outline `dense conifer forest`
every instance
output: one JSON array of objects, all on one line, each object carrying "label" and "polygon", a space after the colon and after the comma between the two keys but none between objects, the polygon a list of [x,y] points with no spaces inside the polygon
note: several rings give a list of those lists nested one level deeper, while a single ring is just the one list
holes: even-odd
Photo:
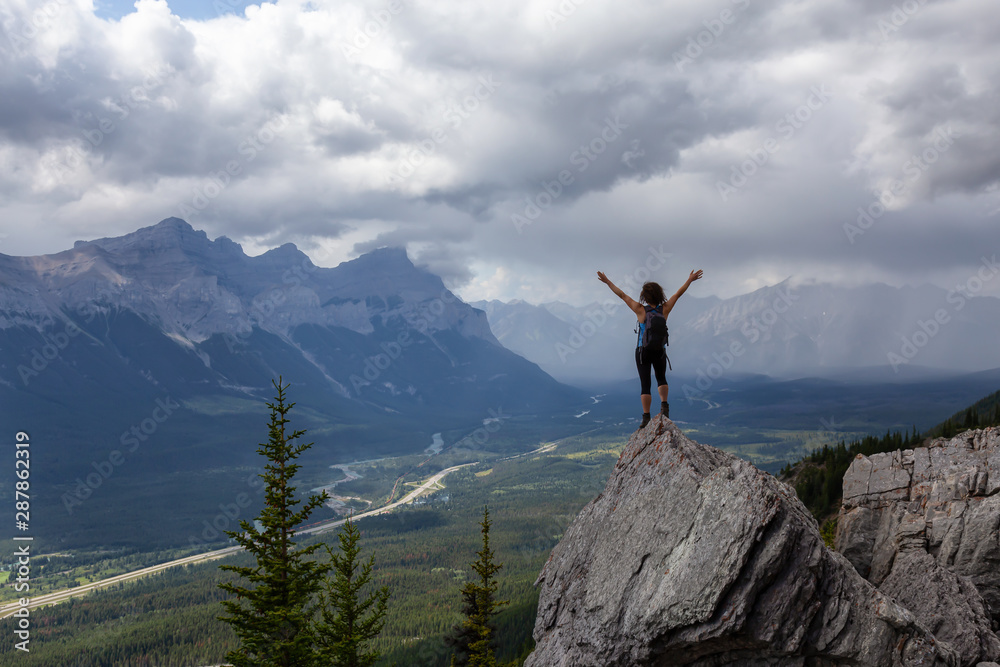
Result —
[{"label": "dense conifer forest", "polygon": [[[793,483],[798,496],[818,520],[824,523],[837,513],[841,504],[843,478],[852,460],[859,454],[870,456],[874,454],[923,446],[928,439],[940,437],[950,438],[966,430],[1000,425],[1000,390],[984,398],[922,434],[918,434],[915,427],[910,433],[888,432],[881,436],[869,436],[849,442],[842,441],[834,445],[826,445],[806,456],[795,464],[790,464],[781,470],[780,477]],[[826,526],[827,534],[832,530],[832,526]]]},{"label": "dense conifer forest", "polygon": [[[520,665],[530,651],[538,596],[533,584],[549,553],[579,510],[600,492],[626,439],[618,432],[571,438],[550,452],[463,469],[448,476],[446,489],[394,513],[360,520],[362,560],[375,555],[374,584],[391,589],[386,626],[375,645],[383,654],[379,667],[419,665],[448,667],[451,653],[443,638],[462,617],[462,588],[472,575],[470,566],[481,544],[478,524],[484,504],[489,506],[492,522],[491,543],[504,567],[499,576],[498,597],[511,602],[496,616],[498,657],[500,665]],[[32,654],[37,664],[89,667],[185,667],[223,664],[225,654],[236,646],[236,636],[218,619],[224,594],[217,586],[232,575],[220,571],[216,562],[177,568],[127,584],[122,584],[33,613]],[[833,526],[828,520],[838,509],[843,474],[855,456],[920,446],[926,438],[1000,424],[1000,395],[998,391],[923,433],[898,431],[825,445],[782,471],[831,538]],[[0,643],[0,665],[20,664],[11,643]],[[122,566],[147,563],[147,556],[123,556]],[[336,543],[335,531],[302,541]],[[244,553],[226,560],[237,565],[251,563]]]},{"label": "dense conifer forest", "polygon": [[[619,435],[592,435],[561,444],[554,452],[457,471],[447,478],[447,487],[415,506],[359,521],[361,559],[375,555],[374,584],[391,589],[386,626],[375,645],[383,654],[380,667],[449,666],[451,654],[443,636],[462,619],[462,587],[473,575],[470,566],[482,544],[479,526],[484,505],[488,504],[492,525],[489,541],[503,567],[498,577],[498,598],[511,601],[496,617],[498,662],[505,666],[521,664],[530,651],[538,594],[533,584],[549,553],[578,511],[600,492],[624,442]],[[218,569],[219,561],[174,569],[33,612],[32,654],[36,664],[88,667],[191,667],[223,664],[225,654],[236,646],[235,634],[216,618],[224,612],[220,602],[226,596],[216,585],[232,576]],[[0,644],[0,665],[21,664],[10,643]],[[336,545],[336,531],[302,540],[303,546],[319,540]],[[248,565],[252,562],[246,553],[225,559],[228,563]]]}]

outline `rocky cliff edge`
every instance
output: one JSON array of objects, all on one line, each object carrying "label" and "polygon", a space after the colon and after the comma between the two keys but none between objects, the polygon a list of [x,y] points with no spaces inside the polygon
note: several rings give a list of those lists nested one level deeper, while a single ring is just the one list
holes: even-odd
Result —
[{"label": "rocky cliff edge", "polygon": [[1000,614],[1000,428],[967,431],[951,439],[937,439],[920,448],[855,458],[843,479],[843,499],[835,545],[864,577],[912,611],[935,635],[958,651],[963,665],[973,665],[978,660],[996,660],[1000,652],[1000,641],[994,633]]},{"label": "rocky cliff edge", "polygon": [[658,417],[630,438],[602,493],[579,513],[539,575],[540,599],[534,634],[537,644],[525,667],[578,667],[842,665],[959,666],[959,653],[939,640],[913,614],[860,576],[848,560],[824,546],[814,519],[789,487],[743,460],[686,438],[670,420]]}]

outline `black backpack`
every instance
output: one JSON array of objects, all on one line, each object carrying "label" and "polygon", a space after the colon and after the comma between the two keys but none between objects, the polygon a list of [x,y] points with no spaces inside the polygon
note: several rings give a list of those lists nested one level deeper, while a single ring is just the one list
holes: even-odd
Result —
[{"label": "black backpack", "polygon": [[[645,327],[641,327],[637,324],[635,331],[639,336],[636,346],[640,348],[640,360],[646,353],[661,351],[665,353],[664,347],[669,345],[668,338],[668,329],[665,317],[662,312],[662,304],[656,307],[644,306],[646,313]],[[667,357],[668,365],[670,365],[669,357]]]}]

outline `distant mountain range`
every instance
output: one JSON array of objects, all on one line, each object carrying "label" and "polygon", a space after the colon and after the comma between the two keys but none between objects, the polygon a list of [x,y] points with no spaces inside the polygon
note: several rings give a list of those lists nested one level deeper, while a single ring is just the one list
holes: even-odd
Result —
[{"label": "distant mountain range", "polygon": [[[557,382],[537,366],[503,347],[492,334],[485,314],[460,300],[434,275],[415,267],[402,249],[380,249],[333,268],[318,268],[291,243],[252,258],[225,236],[213,241],[180,219],[172,218],[121,237],[77,242],[74,248],[54,255],[23,257],[0,256],[0,401],[8,428],[28,431],[36,443],[33,481],[54,506],[40,516],[73,520],[58,530],[98,530],[107,523],[106,513],[127,511],[110,499],[125,496],[132,505],[193,502],[225,482],[207,472],[259,464],[254,444],[267,439],[265,402],[275,394],[270,382],[280,374],[292,384],[288,398],[297,403],[292,427],[306,427],[315,443],[310,460],[320,464],[423,451],[441,431],[448,445],[499,413],[510,416],[573,410],[588,399],[580,391]],[[165,528],[142,525],[153,541]]]},{"label": "distant mountain range", "polygon": [[[172,218],[121,237],[77,242],[74,248],[54,255],[23,257],[0,256],[0,406],[9,429],[31,433],[35,527],[67,544],[130,543],[147,547],[182,544],[216,507],[246,491],[248,473],[260,465],[254,444],[266,439],[267,401],[273,396],[272,380],[281,374],[291,385],[295,428],[307,428],[315,446],[303,462],[317,484],[330,463],[419,452],[435,443],[452,444],[499,414],[518,418],[489,444],[516,447],[521,426],[534,437],[556,425],[596,423],[634,413],[633,317],[617,299],[579,308],[556,302],[536,306],[522,302],[463,303],[437,276],[414,266],[402,249],[382,248],[333,268],[319,268],[291,243],[252,258],[225,236],[212,240],[180,219]],[[880,381],[912,376],[916,366],[958,372],[1000,367],[1000,348],[995,343],[1000,317],[1000,300],[926,287],[897,289],[882,285],[846,288],[789,281],[730,299],[685,295],[670,316],[670,355],[674,368],[672,397],[688,382],[702,390],[720,376],[711,398],[684,402],[691,419],[719,406],[729,382],[742,376],[819,376]],[[582,390],[601,383],[609,394],[594,400]]]},{"label": "distant mountain range", "polygon": [[380,249],[334,268],[318,268],[291,243],[253,258],[245,255],[239,245],[224,237],[212,241],[182,220],[172,218],[122,237],[77,242],[73,250],[42,257],[0,257],[0,376],[5,392],[73,404],[83,392],[91,396],[145,393],[191,397],[220,393],[234,396],[269,397],[271,379],[282,373],[333,414],[341,411],[356,418],[390,414],[452,414],[504,406],[508,410],[534,409],[577,397],[577,393],[558,384],[533,364],[504,349],[491,332],[486,316],[449,292],[438,277],[413,266],[402,249]]},{"label": "distant mountain range", "polygon": [[[483,310],[495,335],[504,346],[535,363],[552,376],[565,382],[581,385],[596,384],[633,377],[635,373],[633,350],[638,336],[634,331],[635,317],[618,298],[613,296],[605,301],[578,307],[560,302],[549,302],[538,305],[516,300],[507,303],[497,300],[471,302],[473,306]],[[686,297],[679,302],[671,316],[670,342],[674,344],[677,334],[676,322],[681,318],[687,320],[704,312],[719,302],[718,298]],[[673,361],[675,352],[672,347],[668,352]]]},{"label": "distant mountain range", "polygon": [[[729,299],[681,297],[668,321],[670,332],[668,353],[677,376],[713,379],[723,374],[762,374],[779,377],[807,376],[887,380],[908,378],[940,372],[965,372],[1000,367],[1000,347],[995,343],[1000,324],[1000,298],[976,296],[970,289],[949,291],[929,285],[899,288],[878,284],[850,288],[824,284],[805,283],[789,280]],[[484,310],[500,343],[534,362],[558,380],[582,385],[628,378],[634,376],[635,319],[620,300],[612,296],[608,300],[579,308],[555,301],[535,306],[524,302],[479,301],[472,304]]]}]

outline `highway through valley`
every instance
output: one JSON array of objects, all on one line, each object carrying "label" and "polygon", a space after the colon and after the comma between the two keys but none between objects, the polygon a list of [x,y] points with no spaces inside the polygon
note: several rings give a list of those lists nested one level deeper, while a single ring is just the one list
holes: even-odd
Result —
[{"label": "highway through valley", "polygon": [[[59,603],[117,583],[129,581],[173,567],[216,560],[243,551],[242,546],[232,546],[221,549],[178,559],[100,580],[72,588],[32,597],[27,607],[31,609]],[[476,463],[469,463],[450,467],[442,470],[429,478],[398,500],[379,508],[357,513],[351,517],[355,520],[387,513],[399,507],[413,502],[420,497],[438,488],[442,479],[453,471]],[[347,519],[326,521],[295,532],[302,535],[323,533],[341,526]],[[22,607],[18,601],[0,606],[0,618],[7,618]]]}]

